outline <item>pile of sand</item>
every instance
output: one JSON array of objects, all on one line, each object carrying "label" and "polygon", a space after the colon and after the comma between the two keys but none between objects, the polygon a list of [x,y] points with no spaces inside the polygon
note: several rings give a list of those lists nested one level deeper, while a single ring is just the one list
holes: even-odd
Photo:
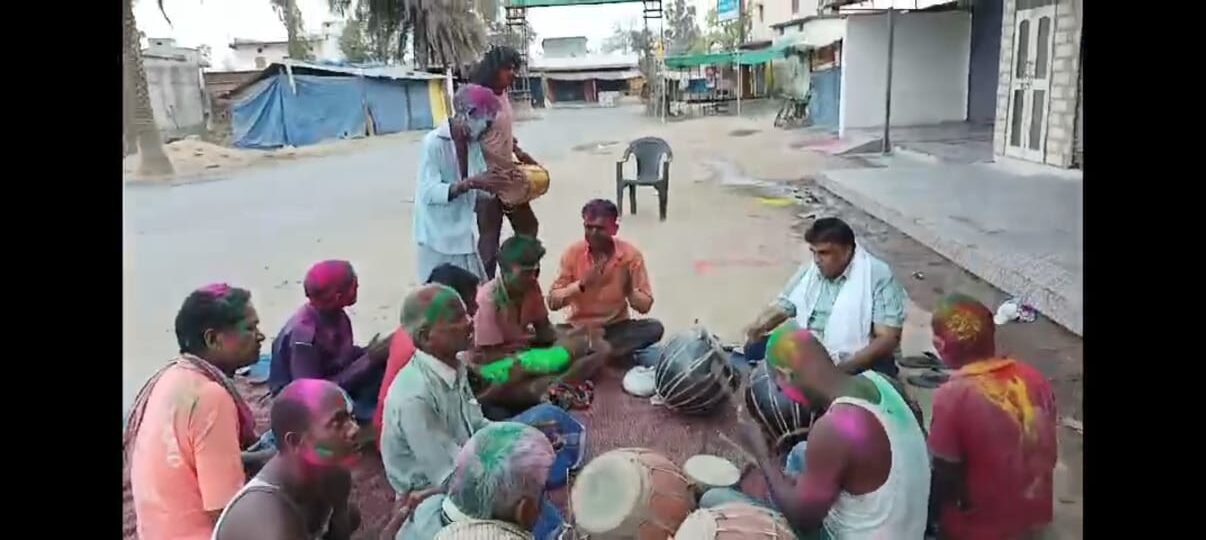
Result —
[{"label": "pile of sand", "polygon": [[[176,141],[165,145],[165,150],[174,167],[176,177],[193,176],[235,168],[243,167],[265,159],[267,153],[262,151],[244,150],[221,146],[192,137]],[[123,174],[134,179],[148,179],[139,175],[137,170],[141,159],[137,153],[126,157],[123,163]]]}]

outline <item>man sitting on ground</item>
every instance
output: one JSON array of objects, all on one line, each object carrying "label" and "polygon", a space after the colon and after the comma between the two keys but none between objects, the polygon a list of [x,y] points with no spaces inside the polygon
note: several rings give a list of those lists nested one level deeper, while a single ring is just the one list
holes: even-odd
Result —
[{"label": "man sitting on ground", "polygon": [[355,439],[359,428],[352,414],[352,402],[341,388],[328,381],[316,379],[300,379],[291,383],[275,398],[270,412],[271,424],[280,453],[240,490],[220,517],[215,527],[214,540],[347,540],[359,525],[360,515],[349,502],[351,475],[346,466],[357,456]]},{"label": "man sitting on ground", "polygon": [[[498,256],[499,276],[489,281],[479,289],[477,302],[480,308],[473,320],[475,345],[473,357],[477,373],[491,385],[505,385],[511,363],[518,361],[535,379],[521,386],[478,394],[489,417],[499,419],[511,416],[540,402],[551,385],[563,381],[574,385],[586,381],[602,365],[609,349],[601,338],[597,340],[597,350],[590,350],[591,336],[578,332],[573,332],[559,340],[548,316],[539,282],[540,264],[546,250],[539,240],[530,236],[516,235],[503,242]],[[490,409],[500,409],[499,413],[491,413]]]},{"label": "man sitting on ground", "polygon": [[175,331],[181,355],[151,377],[136,397],[126,428],[124,444],[129,457],[133,504],[136,512],[138,537],[145,540],[208,540],[213,533],[215,520],[250,475],[272,456],[272,451],[240,452],[256,442],[253,414],[230,380],[238,369],[256,363],[264,336],[258,329],[259,319],[248,291],[221,283],[193,291],[184,301],[175,319]]},{"label": "man sitting on ground", "polygon": [[[554,460],[554,450],[545,435],[535,428],[516,422],[496,422],[475,433],[458,453],[448,484],[447,495],[437,494],[421,502],[415,508],[405,507],[395,515],[387,531],[402,526],[396,540],[411,540],[475,538],[488,533],[488,538],[523,540],[533,539],[532,531],[542,516],[552,516],[550,512],[541,512],[542,505],[549,504],[544,496],[549,469]],[[558,524],[551,524],[543,528],[555,528]]]},{"label": "man sitting on ground", "polygon": [[[792,400],[809,407],[814,403],[827,409],[810,430],[808,440],[797,445],[792,454],[803,453],[802,470],[796,478],[790,478],[768,451],[766,441],[756,423],[747,419],[738,432],[743,446],[754,457],[770,489],[771,505],[782,513],[801,538],[809,538],[822,528],[826,538],[867,538],[920,539],[925,534],[930,477],[929,460],[920,419],[906,401],[900,389],[892,380],[871,370],[854,377],[834,364],[823,346],[810,331],[785,325],[771,334],[766,357],[780,387]],[[752,500],[732,489],[715,489],[705,493],[699,505],[708,507],[736,500]]]},{"label": "man sitting on ground", "polygon": [[[373,423],[377,433],[381,433],[384,405],[388,389],[397,374],[413,357],[415,346],[409,334],[402,327],[392,334],[383,380],[379,393]],[[454,289],[465,304],[467,312],[471,317],[476,313],[478,305],[476,299],[480,279],[470,271],[449,263],[445,263],[435,267],[425,282],[445,285]]]},{"label": "man sitting on ground", "polygon": [[663,337],[664,327],[659,321],[652,319],[631,319],[629,313],[629,307],[642,315],[650,312],[654,300],[643,256],[636,246],[616,237],[619,228],[617,207],[610,200],[596,199],[587,203],[582,209],[585,237],[568,248],[560,259],[560,269],[548,295],[548,307],[554,311],[570,306],[569,324],[576,328],[602,328],[605,340],[612,346],[612,359],[630,360],[633,352],[656,343]]},{"label": "man sitting on ground", "polygon": [[[433,284],[424,286],[406,296],[402,310],[402,325],[411,336],[417,348],[412,361],[403,368],[393,382],[387,395],[381,445],[382,457],[388,480],[400,499],[419,500],[433,493],[443,492],[453,467],[453,458],[472,434],[489,425],[468,382],[468,372],[457,355],[470,347],[471,327],[464,305],[455,291],[445,286]],[[568,424],[579,424],[556,406],[544,403],[517,416],[512,420],[543,427],[551,423],[561,432]],[[520,380],[525,374],[518,362],[512,364],[510,380]],[[553,532],[539,528],[534,533],[543,540]],[[558,515],[541,520],[541,524],[560,523]],[[579,452],[577,444],[567,446],[561,450]],[[557,512],[555,507],[545,505],[545,511]]]},{"label": "man sitting on ground", "polygon": [[351,263],[340,260],[327,260],[313,265],[305,276],[304,290],[308,300],[285,324],[274,340],[268,384],[270,392],[275,395],[293,380],[307,378],[330,380],[346,390],[353,400],[357,421],[364,423],[371,422],[387,359],[389,340],[373,340],[366,348],[354,345],[352,324],[344,309],[357,302],[358,280]]},{"label": "man sitting on ground", "polygon": [[935,308],[932,325],[934,345],[939,357],[948,367],[959,370],[934,393],[929,446],[933,461],[933,486],[931,490],[931,512],[938,521],[942,539],[1015,539],[1035,536],[1053,520],[1053,476],[1057,460],[1056,403],[1051,385],[1041,373],[1026,363],[998,355],[995,346],[995,326],[988,308],[966,295],[950,295]]},{"label": "man sitting on ground", "polygon": [[804,234],[813,258],[801,266],[788,282],[774,303],[767,307],[746,330],[746,356],[752,360],[763,358],[767,334],[790,318],[817,336],[840,367],[850,374],[857,374],[870,368],[895,378],[899,370],[894,357],[900,342],[905,315],[906,293],[894,277],[889,266],[856,244],[854,233],[846,223],[837,218],[823,218],[817,220]]}]

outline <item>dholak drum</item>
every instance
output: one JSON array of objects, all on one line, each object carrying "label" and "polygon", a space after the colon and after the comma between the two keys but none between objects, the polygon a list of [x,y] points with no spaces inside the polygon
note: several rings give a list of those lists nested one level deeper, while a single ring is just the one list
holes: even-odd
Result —
[{"label": "dholak drum", "polygon": [[570,497],[576,528],[594,540],[664,540],[671,537],[685,518],[696,506],[688,481],[674,463],[652,450],[637,448],[628,448],[609,451],[593,459],[581,470],[572,487]]},{"label": "dholak drum", "polygon": [[727,356],[716,339],[704,327],[696,326],[671,338],[663,348],[655,372],[656,396],[668,407],[677,412],[692,415],[703,415],[712,412],[725,401],[732,392],[736,391],[739,377],[727,360]]},{"label": "dholak drum", "polygon": [[749,383],[746,389],[745,402],[748,413],[758,422],[764,433],[773,443],[775,449],[785,452],[801,441],[806,440],[816,414],[805,407],[791,400],[781,391],[773,378],[768,375],[767,367],[764,363],[751,371]]},{"label": "dholak drum", "polygon": [[728,503],[711,508],[696,510],[683,522],[674,536],[674,540],[758,540],[762,539],[795,540],[796,536],[784,518],[776,512],[747,503]]},{"label": "dholak drum", "polygon": [[713,455],[701,454],[690,457],[683,465],[683,471],[691,483],[697,497],[709,489],[732,487],[736,486],[740,480],[741,474],[739,469],[731,462],[723,458]]},{"label": "dholak drum", "polygon": [[499,199],[505,206],[512,207],[529,202],[547,193],[550,182],[548,170],[538,165],[516,164],[523,177],[523,181],[509,182],[497,192]]}]

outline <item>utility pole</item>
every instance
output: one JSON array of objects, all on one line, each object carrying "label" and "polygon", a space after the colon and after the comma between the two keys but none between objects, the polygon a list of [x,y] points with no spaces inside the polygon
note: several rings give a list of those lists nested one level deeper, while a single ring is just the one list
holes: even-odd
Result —
[{"label": "utility pole", "polygon": [[887,11],[886,17],[888,34],[886,70],[885,99],[885,113],[883,129],[882,146],[882,153],[886,155],[891,153],[890,129],[891,109],[892,79],[893,73],[894,36],[895,22],[894,9],[891,5]]}]

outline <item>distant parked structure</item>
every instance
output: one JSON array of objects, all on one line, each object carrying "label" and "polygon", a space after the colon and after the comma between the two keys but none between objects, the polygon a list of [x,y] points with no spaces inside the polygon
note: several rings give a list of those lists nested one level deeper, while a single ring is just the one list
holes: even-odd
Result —
[{"label": "distant parked structure", "polygon": [[543,57],[532,59],[528,70],[531,80],[533,101],[539,106],[569,103],[579,103],[611,105],[622,95],[639,95],[644,80],[638,66],[638,56],[634,54],[591,54],[587,48],[587,38],[580,36],[544,39],[542,43]]}]

